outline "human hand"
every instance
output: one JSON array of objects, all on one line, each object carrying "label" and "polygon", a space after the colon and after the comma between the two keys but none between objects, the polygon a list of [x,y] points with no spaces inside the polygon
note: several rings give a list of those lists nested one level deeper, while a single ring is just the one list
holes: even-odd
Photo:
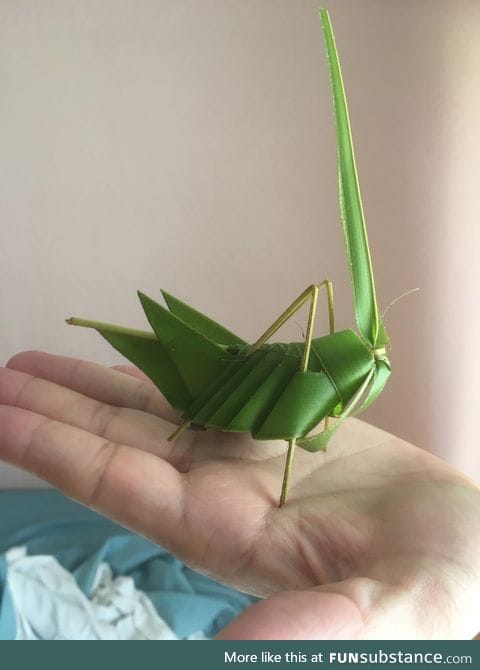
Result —
[{"label": "human hand", "polygon": [[287,505],[277,508],[286,448],[284,442],[257,442],[246,435],[207,432],[185,432],[173,445],[166,440],[178,418],[154,386],[136,369],[111,369],[77,360],[28,351],[13,358],[0,372],[0,458],[34,473],[81,502],[161,544],[188,565],[227,584],[265,598],[247,610],[218,636],[227,639],[398,639],[472,638],[478,629],[477,612],[480,599],[480,491],[472,482],[432,455],[356,419],[347,420],[332,440],[327,454],[312,454],[297,449]]}]

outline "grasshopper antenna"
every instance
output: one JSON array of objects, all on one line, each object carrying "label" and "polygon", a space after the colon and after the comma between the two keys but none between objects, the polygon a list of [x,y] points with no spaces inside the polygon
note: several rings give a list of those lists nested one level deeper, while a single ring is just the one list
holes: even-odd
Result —
[{"label": "grasshopper antenna", "polygon": [[420,288],[416,287],[408,290],[396,298],[391,302],[389,304],[386,308],[381,315],[383,320],[385,315],[392,306],[400,300],[414,292],[420,291]]}]

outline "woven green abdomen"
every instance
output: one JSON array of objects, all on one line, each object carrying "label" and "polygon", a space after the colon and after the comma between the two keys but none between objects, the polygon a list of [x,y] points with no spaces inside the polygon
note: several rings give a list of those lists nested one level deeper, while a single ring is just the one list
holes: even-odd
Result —
[{"label": "woven green abdomen", "polygon": [[[257,439],[288,439],[306,435],[328,414],[338,405],[347,402],[355,387],[365,378],[374,363],[373,358],[366,347],[353,331],[342,331],[313,341],[308,371],[302,373],[300,369],[304,343],[280,344],[266,344],[249,356],[247,346],[230,347],[229,352],[234,354],[234,358],[225,361],[222,373],[192,402],[184,417],[194,423],[231,432],[249,432]],[[335,361],[333,354],[338,345],[343,347],[342,361]]]}]

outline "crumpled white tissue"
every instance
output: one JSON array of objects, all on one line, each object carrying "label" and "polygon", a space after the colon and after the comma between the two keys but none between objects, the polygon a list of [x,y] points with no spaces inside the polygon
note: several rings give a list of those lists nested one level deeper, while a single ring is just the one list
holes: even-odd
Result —
[{"label": "crumpled white tissue", "polygon": [[[60,565],[52,555],[28,555],[25,547],[14,547],[5,552],[8,568],[8,585],[15,608],[17,628],[16,640],[174,640],[178,639],[166,622],[159,616],[147,595],[136,588],[132,578],[123,576],[113,577],[111,569],[107,563],[101,563],[94,578],[91,592],[88,597],[80,590],[73,575]],[[193,639],[203,639],[203,634],[189,636]]]}]

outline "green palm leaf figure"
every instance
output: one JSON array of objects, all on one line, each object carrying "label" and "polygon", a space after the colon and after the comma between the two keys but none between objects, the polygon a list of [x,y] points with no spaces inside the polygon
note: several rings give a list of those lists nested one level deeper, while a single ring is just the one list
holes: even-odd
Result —
[{"label": "green palm leaf figure", "polygon": [[[145,332],[85,319],[71,318],[68,323],[94,328],[116,349],[147,374],[171,404],[183,414],[183,422],[169,438],[174,440],[191,425],[231,432],[248,432],[258,440],[284,439],[289,443],[279,506],[285,503],[295,446],[311,451],[324,450],[332,434],[346,417],[367,407],[381,392],[391,371],[386,351],[388,340],[377,305],[371,262],[356,168],[346,99],[338,56],[328,11],[319,10],[329,64],[336,124],[340,210],[352,283],[358,333],[350,329],[335,332],[332,283],[327,279],[306,289],[253,344],[249,344],[225,328],[168,293],[163,292],[166,308],[139,292],[140,300],[153,332]],[[308,301],[310,308],[304,341],[289,343],[271,343],[269,338]],[[318,293],[323,287],[326,292],[328,309],[329,335],[313,338]]]}]

